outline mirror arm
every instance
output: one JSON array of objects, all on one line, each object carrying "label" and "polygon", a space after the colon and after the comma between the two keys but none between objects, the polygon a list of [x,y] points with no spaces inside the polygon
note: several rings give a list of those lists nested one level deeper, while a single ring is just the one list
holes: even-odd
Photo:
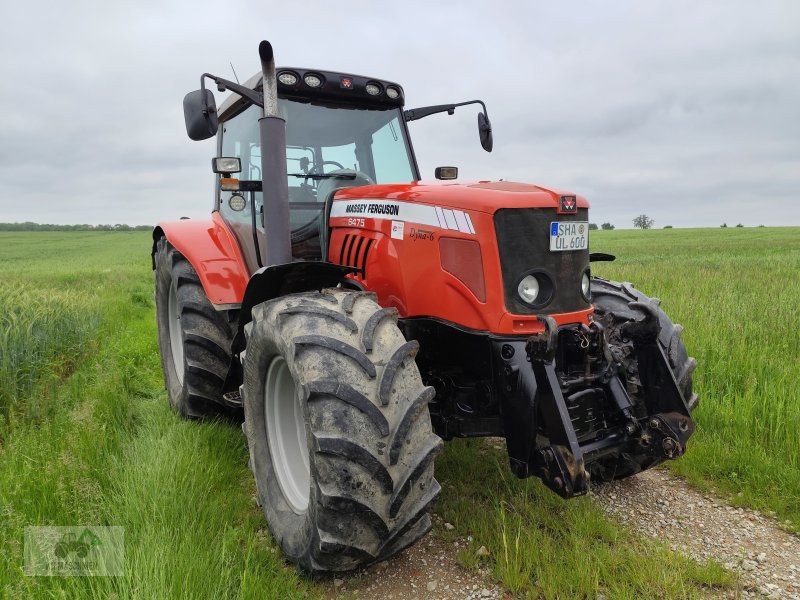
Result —
[{"label": "mirror arm", "polygon": [[488,113],[485,105],[482,100],[472,100],[464,102],[451,104],[428,106],[404,111],[404,118],[406,122],[417,120],[437,113],[446,112],[450,115],[454,114],[455,108],[462,106],[473,104],[480,104],[483,110],[484,115],[488,118]]},{"label": "mirror arm", "polygon": [[205,72],[201,77],[201,89],[205,89],[204,80],[206,77],[213,80],[217,85],[219,92],[229,90],[247,99],[252,103],[263,108],[263,95],[255,91],[245,87],[239,84]]}]

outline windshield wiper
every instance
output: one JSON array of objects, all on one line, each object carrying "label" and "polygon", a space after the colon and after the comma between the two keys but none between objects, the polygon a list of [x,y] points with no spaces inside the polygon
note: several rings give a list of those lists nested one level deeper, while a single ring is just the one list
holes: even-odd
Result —
[{"label": "windshield wiper", "polygon": [[317,180],[332,178],[339,179],[351,180],[356,178],[356,173],[324,173],[320,174],[306,173],[288,173],[288,176]]}]

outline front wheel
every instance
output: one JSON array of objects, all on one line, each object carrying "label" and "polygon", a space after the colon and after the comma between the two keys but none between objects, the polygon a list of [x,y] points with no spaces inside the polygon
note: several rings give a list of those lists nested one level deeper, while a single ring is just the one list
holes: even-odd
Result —
[{"label": "front wheel", "polygon": [[[621,283],[592,277],[591,284],[592,301],[595,311],[595,318],[605,329],[611,353],[622,366],[622,377],[634,408],[643,410],[645,405],[644,391],[639,378],[637,359],[633,343],[625,334],[625,324],[646,319],[645,305],[649,307],[648,311],[657,317],[660,328],[658,342],[664,353],[689,411],[693,411],[698,403],[698,397],[692,386],[692,374],[697,364],[694,358],[689,357],[681,338],[682,326],[674,323],[659,306],[660,301],[645,295],[629,283]],[[618,456],[607,457],[591,464],[589,470],[594,481],[607,481],[624,478],[661,463],[663,459],[645,455],[623,453]]]},{"label": "front wheel", "polygon": [[337,290],[292,295],[263,303],[253,309],[253,320],[245,328],[247,343],[243,356],[244,378],[242,389],[247,437],[257,492],[271,531],[287,558],[308,572],[344,571],[368,565],[394,555],[424,535],[432,527],[428,510],[441,489],[433,476],[434,459],[443,443],[433,434],[427,406],[435,392],[422,384],[414,359],[419,344],[406,341],[397,326],[397,311],[379,307],[370,294]]}]

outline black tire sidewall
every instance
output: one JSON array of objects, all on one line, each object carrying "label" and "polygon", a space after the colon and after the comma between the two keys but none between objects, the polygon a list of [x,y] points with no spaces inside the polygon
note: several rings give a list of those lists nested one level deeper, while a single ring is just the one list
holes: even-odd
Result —
[{"label": "black tire sidewall", "polygon": [[265,321],[253,321],[253,327],[259,330],[252,333],[264,343],[248,345],[245,369],[243,394],[246,432],[257,490],[270,530],[283,551],[289,559],[308,571],[313,570],[313,565],[303,563],[309,555],[309,547],[316,542],[317,530],[314,526],[318,494],[307,403],[302,388],[298,386],[296,400],[302,407],[306,436],[306,441],[310,456],[311,482],[308,509],[304,514],[298,516],[289,506],[278,483],[269,446],[264,401],[265,395],[266,375],[273,359],[279,356],[283,357],[295,382],[299,380],[285,340],[275,338],[271,329]]},{"label": "black tire sidewall", "polygon": [[[176,371],[171,344],[169,320],[169,295],[173,283],[177,286],[176,276],[170,264],[169,257],[168,243],[162,238],[159,243],[156,258],[155,283],[156,316],[162,369],[170,403],[174,410],[185,417],[189,417],[188,402],[189,393],[186,378],[188,371],[185,352],[183,357],[184,365],[184,379],[181,383]],[[181,344],[184,344],[183,331],[181,330]]]}]

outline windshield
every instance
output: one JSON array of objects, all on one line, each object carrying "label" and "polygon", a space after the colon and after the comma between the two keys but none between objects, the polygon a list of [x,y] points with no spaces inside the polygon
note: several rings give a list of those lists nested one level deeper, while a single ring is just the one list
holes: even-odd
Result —
[{"label": "windshield", "polygon": [[279,100],[280,115],[286,119],[287,171],[291,173],[327,173],[340,169],[351,169],[364,174],[376,183],[391,183],[408,182],[414,179],[408,148],[400,122],[401,113],[398,109],[386,110],[370,110],[346,108],[337,108]]}]

